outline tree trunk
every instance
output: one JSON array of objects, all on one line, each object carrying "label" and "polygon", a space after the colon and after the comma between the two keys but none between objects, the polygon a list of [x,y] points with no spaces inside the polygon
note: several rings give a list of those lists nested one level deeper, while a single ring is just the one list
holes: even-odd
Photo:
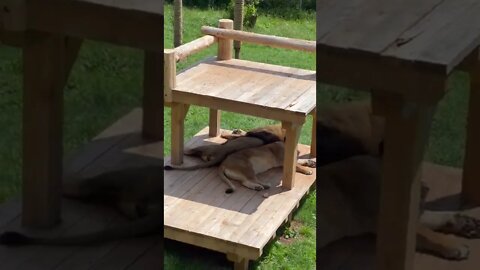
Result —
[{"label": "tree trunk", "polygon": [[[244,7],[244,0],[235,0],[234,21],[234,29],[237,30],[242,30],[243,28]],[[241,42],[239,41],[234,41],[235,57],[237,59],[241,58],[240,57]]]},{"label": "tree trunk", "polygon": [[182,11],[183,7],[182,0],[174,0],[174,47],[177,47],[183,44],[183,18]]}]

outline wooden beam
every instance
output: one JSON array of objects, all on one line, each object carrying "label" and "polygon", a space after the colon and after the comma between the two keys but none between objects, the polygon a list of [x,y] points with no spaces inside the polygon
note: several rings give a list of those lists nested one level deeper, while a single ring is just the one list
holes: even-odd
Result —
[{"label": "wooden beam", "polygon": [[28,15],[27,28],[52,33],[63,34],[84,39],[91,39],[153,51],[161,52],[163,48],[163,6],[162,1],[155,0],[143,1],[110,1],[88,0],[44,0],[40,1],[36,0],[28,1],[27,11]]},{"label": "wooden beam", "polygon": [[247,42],[269,46],[274,47],[290,49],[311,52],[316,53],[316,45],[315,41],[302,40],[261,34],[247,32],[236,30],[224,29],[206,26],[203,26],[201,29],[202,33],[209,35],[215,36],[219,38],[230,39],[240,41]]},{"label": "wooden beam", "polygon": [[81,40],[66,38],[60,35],[38,34],[34,40],[24,46],[23,52],[24,64],[23,133],[23,207],[22,224],[31,227],[50,227],[57,223],[60,217],[61,197],[63,142],[62,138],[63,120],[63,90],[71,68],[81,45]]},{"label": "wooden beam", "polygon": [[207,35],[189,42],[174,49],[175,51],[175,58],[177,62],[186,58],[191,55],[207,48],[216,42],[216,38],[212,36]]}]

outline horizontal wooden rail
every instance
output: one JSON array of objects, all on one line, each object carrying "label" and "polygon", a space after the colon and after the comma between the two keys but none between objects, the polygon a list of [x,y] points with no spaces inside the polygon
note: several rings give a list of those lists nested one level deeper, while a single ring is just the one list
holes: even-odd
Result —
[{"label": "horizontal wooden rail", "polygon": [[215,36],[219,38],[230,39],[246,42],[259,44],[274,47],[290,49],[311,52],[316,53],[316,42],[312,41],[297,39],[266,35],[235,30],[224,29],[206,26],[203,26],[201,29],[202,33],[209,35]]},{"label": "horizontal wooden rail", "polygon": [[216,42],[216,38],[213,36],[207,35],[200,38],[194,40],[178,47],[174,49],[175,51],[175,57],[176,61],[179,61],[197,52],[207,48]]}]

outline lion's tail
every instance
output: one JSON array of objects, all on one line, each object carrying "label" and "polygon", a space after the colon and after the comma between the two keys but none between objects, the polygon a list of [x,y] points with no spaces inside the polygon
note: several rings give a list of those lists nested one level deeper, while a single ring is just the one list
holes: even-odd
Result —
[{"label": "lion's tail", "polygon": [[218,167],[219,176],[223,179],[222,180],[230,187],[228,188],[227,188],[225,192],[228,193],[233,193],[235,191],[235,187],[231,181],[225,173],[225,169],[223,165],[222,165]]},{"label": "lion's tail", "polygon": [[214,166],[218,164],[223,160],[223,156],[214,156],[216,157],[208,161],[191,166],[173,165],[174,164],[166,165],[165,164],[164,169],[167,170],[195,170],[203,168],[206,168]]}]

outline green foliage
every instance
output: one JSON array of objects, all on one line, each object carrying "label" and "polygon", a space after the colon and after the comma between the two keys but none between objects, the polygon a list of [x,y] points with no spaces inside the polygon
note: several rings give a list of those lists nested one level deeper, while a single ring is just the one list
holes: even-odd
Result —
[{"label": "green foliage", "polygon": [[[257,8],[259,3],[260,3],[260,0],[245,0],[244,9],[243,24],[245,27],[252,28],[255,26],[257,20],[258,14]],[[228,12],[228,16],[230,19],[234,19],[235,0],[231,0],[227,10]]]}]

